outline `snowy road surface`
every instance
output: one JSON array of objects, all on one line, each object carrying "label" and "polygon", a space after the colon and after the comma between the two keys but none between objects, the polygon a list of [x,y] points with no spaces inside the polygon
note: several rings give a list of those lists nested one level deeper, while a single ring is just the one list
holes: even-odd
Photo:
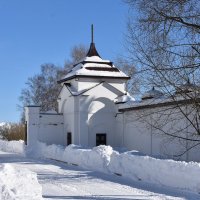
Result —
[{"label": "snowy road surface", "polygon": [[9,163],[17,167],[22,168],[26,168],[37,173],[39,182],[42,185],[43,197],[46,200],[69,200],[73,199],[92,200],[122,200],[126,199],[139,200],[147,200],[151,199],[156,200],[173,199],[177,200],[184,199],[200,200],[200,195],[196,194],[164,187],[139,182],[130,181],[118,176],[113,175],[109,175],[97,172],[90,171],[82,169],[76,166],[72,166],[62,163],[54,161],[25,158],[20,155],[10,153],[0,152],[0,163]]}]

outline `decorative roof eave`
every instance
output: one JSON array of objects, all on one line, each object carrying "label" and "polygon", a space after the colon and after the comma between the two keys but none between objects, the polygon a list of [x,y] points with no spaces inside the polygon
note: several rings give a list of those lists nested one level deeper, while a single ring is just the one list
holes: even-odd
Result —
[{"label": "decorative roof eave", "polygon": [[117,76],[98,76],[90,75],[92,76],[88,75],[75,75],[68,77],[58,81],[56,82],[60,84],[66,81],[71,80],[75,78],[97,78],[112,79],[117,79],[128,80],[131,78],[127,76],[128,77],[123,76],[125,77]]},{"label": "decorative roof eave", "polygon": [[113,66],[113,62],[104,62],[94,61],[90,61],[84,60],[82,61],[77,63],[73,65],[73,67],[68,73],[72,71],[73,68],[80,64],[84,64],[83,65],[87,63],[98,64],[106,64],[111,66],[112,67]]},{"label": "decorative roof eave", "polygon": [[112,67],[113,68],[103,67],[86,67],[84,68],[88,70],[101,71],[114,72],[119,72],[119,69]]},{"label": "decorative roof eave", "polygon": [[199,102],[198,103],[200,102],[200,98],[197,98],[197,100],[196,98],[194,102],[194,99],[187,99],[170,101],[159,103],[150,104],[142,105],[134,106],[130,107],[132,106],[125,108],[121,108],[120,107],[119,112],[123,112],[127,111],[136,110],[147,109],[159,107],[171,106],[176,105],[174,106],[179,106],[187,104],[191,104],[195,102]]},{"label": "decorative roof eave", "polygon": [[63,113],[46,113],[41,112],[41,113],[38,114],[42,115],[63,115]]},{"label": "decorative roof eave", "polygon": [[32,107],[42,107],[39,105],[28,105],[24,106],[29,108]]}]

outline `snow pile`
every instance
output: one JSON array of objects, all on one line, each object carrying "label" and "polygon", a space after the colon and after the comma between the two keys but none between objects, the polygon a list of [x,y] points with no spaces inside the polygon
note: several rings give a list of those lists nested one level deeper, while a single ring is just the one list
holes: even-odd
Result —
[{"label": "snow pile", "polygon": [[108,166],[110,159],[110,154],[112,154],[112,147],[108,146],[103,146],[95,147],[92,149],[81,149],[81,148],[74,145],[70,145],[65,149],[63,157],[65,161],[70,162],[68,163],[76,164],[85,168],[97,171],[97,170],[103,172],[109,172],[106,170],[108,170],[107,166]]},{"label": "snow pile", "polygon": [[74,165],[78,165],[84,168],[93,170],[97,170],[103,172],[108,172],[108,166],[110,162],[110,157],[112,153],[113,152],[112,147],[108,146],[100,145],[102,146],[95,147],[92,149],[84,149],[78,146],[74,145],[70,145],[65,148],[65,149],[61,146],[57,145],[53,145],[47,146],[46,144],[38,142],[36,147],[37,151],[38,152],[34,152],[34,155],[37,156],[53,159],[69,163]]},{"label": "snow pile", "polygon": [[189,163],[177,161],[156,159],[148,156],[145,156],[135,151],[120,153],[116,151],[113,151],[112,147],[103,145],[96,147],[92,149],[85,149],[75,145],[70,145],[65,148],[57,145],[52,145],[48,146],[43,143],[39,143],[35,149],[37,149],[37,155],[48,158],[58,160],[72,164],[80,166],[87,169],[92,170],[98,171],[106,173],[111,173],[123,176],[133,180],[137,180],[177,188],[196,192],[200,192],[200,181],[199,177],[200,171],[200,163],[191,162]]},{"label": "snow pile", "polygon": [[0,199],[3,200],[42,200],[42,188],[38,182],[36,173],[30,171],[26,169],[18,169],[14,168],[9,164],[2,164],[4,165],[0,165]]},{"label": "snow pile", "polygon": [[190,190],[196,192],[200,192],[200,181],[199,177],[200,171],[200,163],[191,162],[189,163],[171,160],[166,160],[156,159],[148,156],[134,155],[136,153],[128,152],[120,154],[117,152],[113,152],[109,166],[109,170],[116,174],[120,174],[125,177],[130,178],[133,180],[145,181],[146,182],[153,183],[165,186],[173,187],[186,190]]},{"label": "snow pile", "polygon": [[20,153],[23,154],[24,152],[24,147],[25,149],[24,145],[24,141],[21,140],[17,141],[10,141],[0,140],[0,150],[8,152]]},{"label": "snow pile", "polygon": [[[158,159],[143,155],[137,151],[133,151],[120,153],[116,151],[113,151],[112,147],[103,145],[89,149],[82,148],[79,146],[74,145],[70,145],[65,148],[63,146],[55,145],[51,145],[47,146],[46,144],[38,142],[37,145],[29,149],[30,150],[25,152],[27,156],[45,157],[46,158],[62,161],[71,164],[78,165],[86,169],[108,173],[118,174],[133,180],[137,180],[181,189],[188,190],[195,192],[200,192],[200,180],[199,176],[200,172],[200,163],[190,162],[189,163],[177,161],[169,160],[164,160]],[[9,142],[0,140],[0,150],[15,152],[19,153],[23,153],[24,149],[24,145],[22,141],[13,141]]]},{"label": "snow pile", "polygon": [[108,167],[107,167],[110,161],[110,156],[112,153],[112,147],[108,146],[101,146],[95,147],[92,149],[84,149],[80,147],[78,147],[74,145],[71,145],[67,147],[66,148],[63,155],[63,160],[70,163],[79,165],[87,169],[96,170],[94,171],[108,172]]}]

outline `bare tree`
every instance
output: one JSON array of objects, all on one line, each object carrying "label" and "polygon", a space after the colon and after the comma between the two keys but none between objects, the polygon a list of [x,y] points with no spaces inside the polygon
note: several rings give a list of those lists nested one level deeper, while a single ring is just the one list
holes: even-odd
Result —
[{"label": "bare tree", "polygon": [[88,48],[85,48],[87,47],[81,44],[78,45],[74,46],[71,50],[71,60],[72,64],[74,64],[78,62],[83,59],[86,55],[88,50]]},{"label": "bare tree", "polygon": [[129,62],[129,60],[125,58],[120,56],[121,57],[117,57],[115,61],[115,65],[118,67],[125,73],[130,77],[130,81],[129,79],[126,84],[126,89],[130,94],[135,95],[139,93],[140,91],[140,81],[136,75],[135,77],[136,73],[136,68],[133,64]]},{"label": "bare tree", "polygon": [[174,92],[178,86],[183,84],[190,78],[191,83],[199,84],[199,60],[200,56],[199,52],[200,10],[199,12],[200,5],[200,1],[188,0],[181,1],[179,0],[170,1],[160,0],[162,1],[155,0],[151,1],[145,0],[127,0],[131,8],[134,6],[139,12],[139,18],[134,24],[133,19],[129,18],[127,43],[130,59],[140,70],[143,74],[148,75],[148,81],[159,86],[163,89],[170,90],[166,92]]},{"label": "bare tree", "polygon": [[10,141],[13,140],[24,140],[25,138],[25,129],[24,124],[20,123],[6,123],[5,125],[1,126],[0,127],[0,138],[6,140]]},{"label": "bare tree", "polygon": [[[60,91],[61,87],[57,82],[62,76],[66,74],[69,69],[77,62],[84,57],[85,57],[87,52],[85,47],[83,45],[79,45],[72,48],[71,52],[71,56],[70,60],[66,61],[64,67],[59,67],[53,64],[45,64],[41,65],[41,72],[38,74],[32,77],[28,78],[28,80],[26,83],[26,88],[23,89],[19,98],[21,105],[18,106],[23,110],[24,106],[31,105],[40,105],[42,110],[44,111],[53,110],[57,110],[57,98]],[[21,121],[24,121],[24,113],[22,110],[22,117]]]},{"label": "bare tree", "polygon": [[[200,2],[197,0],[175,0],[171,1],[161,0],[124,0],[130,6],[130,16],[128,22],[127,47],[129,59],[132,64],[137,67],[137,75],[141,81],[143,79],[143,89],[150,87],[155,86],[165,93],[170,99],[176,103],[171,112],[166,115],[165,124],[167,127],[167,119],[173,118],[175,112],[179,112],[178,116],[180,116],[179,121],[184,119],[188,126],[192,127],[188,133],[192,142],[194,136],[195,138],[195,144],[190,147],[199,145],[200,139],[195,137],[200,135],[200,82]],[[161,125],[163,122],[158,123],[158,119],[162,119],[164,118],[157,114],[157,118],[151,125],[158,129],[160,133],[167,134],[175,138],[180,137],[181,128],[175,131],[170,130],[166,131]],[[183,137],[179,139],[189,141],[188,138]],[[180,104],[180,100],[185,100]],[[138,16],[134,18],[134,20],[132,16]],[[151,113],[156,110],[152,110]],[[184,130],[186,131],[186,126]]]},{"label": "bare tree", "polygon": [[57,84],[57,80],[59,79],[62,74],[62,69],[58,67],[53,64],[43,64],[45,65],[41,65],[41,70],[40,74],[34,76],[28,79],[27,84],[26,82],[27,88],[23,89],[21,93],[20,100],[21,101],[23,106],[28,105],[41,105],[43,111],[44,110],[45,111],[55,109],[57,108],[57,104],[56,101],[60,86]]}]

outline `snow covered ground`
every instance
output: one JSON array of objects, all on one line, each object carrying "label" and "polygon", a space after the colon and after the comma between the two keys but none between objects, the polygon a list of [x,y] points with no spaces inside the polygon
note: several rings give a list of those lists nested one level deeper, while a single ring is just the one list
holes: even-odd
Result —
[{"label": "snow covered ground", "polygon": [[[13,141],[9,142],[0,140],[0,200],[20,200],[24,199],[33,200],[38,200],[42,198],[47,199],[95,199],[99,200],[104,199],[112,200],[133,199],[189,199],[200,200],[200,181],[199,177],[200,171],[200,163],[194,163],[178,162],[170,160],[161,160],[142,155],[136,151],[120,153],[115,151],[109,146],[99,146],[92,149],[84,149],[78,146],[72,145],[65,147],[57,145],[52,145],[48,146],[43,143],[38,143],[34,148],[26,149],[22,141]],[[33,198],[26,198],[28,194]]]},{"label": "snow covered ground", "polygon": [[18,168],[9,163],[4,163],[6,164],[0,164],[0,199],[3,200],[31,200],[41,200],[42,198],[42,188],[37,179],[37,174],[25,168]]},{"label": "snow covered ground", "polygon": [[11,152],[16,153],[25,154],[25,152],[24,141],[20,140],[21,141],[12,141],[0,140],[0,150],[7,152]]},{"label": "snow covered ground", "polygon": [[[135,199],[149,200],[153,199],[154,200],[184,200],[182,199],[200,200],[200,195],[179,190],[176,190],[172,188],[149,184],[138,181],[126,180],[125,178],[93,171],[87,170],[82,169],[78,167],[59,162],[47,160],[33,159],[22,156],[18,154],[10,153],[0,152],[0,163],[3,164],[10,163],[8,164],[17,169],[25,168],[34,172],[37,173],[38,180],[42,187],[42,193],[44,199],[55,200],[78,199],[87,200],[119,200],[128,199],[137,200]],[[33,189],[34,185],[30,187],[30,191]]]},{"label": "snow covered ground", "polygon": [[171,160],[166,160],[156,159],[149,156],[142,155],[136,151],[132,151],[121,153],[113,150],[112,147],[103,145],[89,149],[83,148],[79,146],[74,145],[70,145],[64,148],[63,146],[55,145],[47,145],[43,143],[38,142],[30,152],[31,155],[39,156],[56,160],[62,161],[80,166],[86,169],[96,171],[103,172],[107,174],[117,174],[132,180],[136,181],[140,181],[148,183],[152,183],[169,187],[174,187],[174,188],[192,191],[198,193],[200,192],[200,180],[199,176],[200,172],[200,163],[191,162],[189,163]]}]

